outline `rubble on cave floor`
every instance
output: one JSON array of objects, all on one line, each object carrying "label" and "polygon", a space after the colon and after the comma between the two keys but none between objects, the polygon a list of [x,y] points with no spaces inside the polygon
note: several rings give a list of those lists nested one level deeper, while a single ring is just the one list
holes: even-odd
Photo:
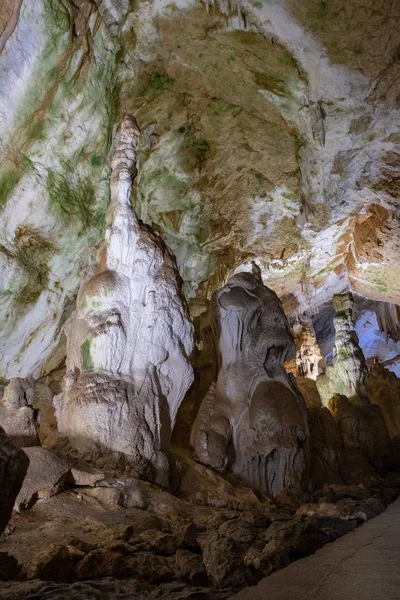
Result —
[{"label": "rubble on cave floor", "polygon": [[[65,598],[79,592],[79,598],[158,598],[174,600],[201,598],[226,599],[244,587],[256,584],[260,579],[298,559],[308,555],[384,511],[385,507],[400,494],[400,476],[392,474],[370,486],[330,484],[311,495],[294,488],[285,488],[274,501],[247,488],[236,487],[220,476],[186,457],[181,457],[183,464],[181,486],[177,493],[172,494],[158,487],[127,475],[118,469],[106,471],[95,483],[93,475],[90,485],[75,485],[70,477],[65,478],[62,491],[37,500],[30,509],[14,514],[0,542],[0,577],[7,581],[0,588],[0,600],[21,600],[25,598]],[[193,485],[188,493],[188,481]]]}]

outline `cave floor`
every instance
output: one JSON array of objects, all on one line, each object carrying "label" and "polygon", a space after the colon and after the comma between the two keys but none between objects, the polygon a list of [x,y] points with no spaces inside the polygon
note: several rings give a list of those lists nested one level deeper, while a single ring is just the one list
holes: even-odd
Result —
[{"label": "cave floor", "polygon": [[298,561],[264,579],[256,586],[247,588],[232,598],[236,600],[292,600],[350,600],[400,600],[400,497],[382,514],[364,524],[352,532],[332,543],[325,546],[313,555]]}]

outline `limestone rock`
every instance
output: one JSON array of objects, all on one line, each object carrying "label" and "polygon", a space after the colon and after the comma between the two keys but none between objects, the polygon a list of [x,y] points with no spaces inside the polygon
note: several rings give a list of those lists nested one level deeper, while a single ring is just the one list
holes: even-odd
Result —
[{"label": "limestone rock", "polygon": [[14,579],[18,572],[19,565],[17,559],[13,556],[5,552],[0,552],[0,581],[8,581]]},{"label": "limestone rock", "polygon": [[329,400],[336,392],[346,396],[350,399],[367,398],[367,380],[368,370],[364,356],[360,348],[353,318],[353,298],[350,293],[334,296],[332,302],[336,314],[334,320],[335,336],[333,366],[326,369],[326,374],[317,377],[317,386],[324,406],[328,406]]},{"label": "limestone rock", "polygon": [[299,323],[293,327],[294,338],[296,347],[296,376],[298,377],[316,380],[318,375],[324,370],[324,360],[316,340],[309,327]]},{"label": "limestone rock", "polygon": [[175,554],[177,550],[178,546],[176,538],[172,535],[167,533],[162,532],[156,529],[152,530],[147,530],[140,534],[140,539],[148,544],[151,550],[156,554],[164,556],[170,556]]},{"label": "limestone rock", "polygon": [[28,468],[29,460],[26,454],[22,451],[14,447],[7,437],[3,429],[0,426],[0,535],[2,534],[10,518],[15,500],[19,492]]},{"label": "limestone rock", "polygon": [[91,486],[105,479],[104,473],[84,463],[79,462],[79,463],[74,464],[70,471],[68,481],[72,483],[77,486]]},{"label": "limestone rock", "polygon": [[67,327],[67,369],[64,393],[55,399],[57,419],[61,433],[67,436],[71,444],[81,453],[118,452],[125,454],[142,475],[165,486],[169,484],[169,465],[167,454],[178,408],[193,379],[192,368],[188,359],[193,347],[193,331],[181,292],[181,282],[174,258],[161,239],[150,228],[139,221],[131,204],[132,179],[136,172],[136,152],[139,130],[134,117],[126,117],[122,124],[112,163],[111,186],[111,203],[108,210],[105,240],[100,249],[98,263],[94,271],[82,284],[78,295],[76,311]]},{"label": "limestone rock", "polygon": [[74,564],[72,547],[68,547],[60,544],[54,544],[42,551],[29,562],[23,566],[22,573],[28,579],[40,579],[45,581],[64,582],[69,582],[75,580]]},{"label": "limestone rock", "polygon": [[44,583],[40,581],[16,582],[4,589],[0,591],[0,600],[69,600],[72,598],[76,598],[80,600],[145,600],[145,596],[139,593],[126,591],[124,586],[114,580],[108,582],[106,579],[102,581],[88,582],[62,583],[52,583],[48,582]]},{"label": "limestone rock", "polygon": [[314,490],[320,489],[324,484],[331,483],[342,483],[341,468],[341,462],[343,451],[343,439],[338,425],[331,413],[326,407],[315,407],[308,409],[308,419],[310,435],[310,487]]},{"label": "limestone rock", "polygon": [[83,489],[82,493],[89,497],[94,498],[105,508],[112,509],[124,508],[129,509],[134,508],[145,509],[150,505],[139,482],[129,479],[121,479],[119,480],[103,480],[98,483],[98,486]]},{"label": "limestone rock", "polygon": [[302,486],[308,460],[308,430],[305,403],[292,378],[287,375],[283,363],[294,353],[294,346],[280,301],[274,292],[263,285],[259,272],[254,266],[254,273],[241,273],[232,277],[227,284],[213,295],[208,314],[210,329],[218,356],[219,371],[216,383],[212,385],[202,402],[193,428],[191,440],[198,461],[221,472],[229,469],[249,486],[274,496],[286,485]]},{"label": "limestone rock", "polygon": [[165,557],[155,555],[151,553],[137,552],[133,545],[129,551],[129,546],[120,544],[115,547],[104,548],[91,552],[77,565],[76,569],[77,577],[82,580],[89,579],[98,579],[109,576],[116,577],[133,577],[154,583],[169,581],[174,578],[173,564],[172,559]]},{"label": "limestone rock", "polygon": [[317,408],[322,406],[320,394],[319,394],[316,382],[314,379],[300,377],[296,377],[296,383],[305,401],[307,408]]},{"label": "limestone rock", "polygon": [[240,587],[253,582],[253,577],[250,569],[245,564],[236,546],[235,542],[221,535],[216,531],[207,531],[199,536],[199,542],[203,555],[203,562],[206,568],[208,575],[216,587]]},{"label": "limestone rock", "polygon": [[23,509],[28,508],[37,500],[41,498],[48,498],[60,491],[63,487],[67,476],[74,462],[57,454],[52,450],[40,447],[30,447],[24,449],[29,461],[29,466],[22,486],[15,501],[14,507],[18,512]]},{"label": "limestone rock", "polygon": [[390,451],[390,437],[380,409],[378,406],[370,404],[368,401],[355,405],[345,396],[337,394],[330,399],[329,408],[337,423],[344,440],[348,448],[352,444],[359,448],[362,454],[378,472],[384,473],[386,468],[386,464]]},{"label": "limestone rock", "polygon": [[22,447],[39,445],[38,431],[40,422],[39,413],[33,406],[33,402],[35,394],[35,383],[33,379],[13,378],[5,389],[3,397],[0,401],[0,422],[10,440],[18,447]]},{"label": "limestone rock", "polygon": [[204,565],[199,555],[187,550],[182,549],[177,551],[175,560],[176,562],[177,576],[184,581],[196,586],[207,586],[209,583],[209,579]]},{"label": "limestone rock", "polygon": [[368,395],[372,403],[380,407],[387,427],[391,436],[394,437],[400,434],[400,379],[392,372],[387,369],[379,362],[375,362],[368,374],[367,385]]}]

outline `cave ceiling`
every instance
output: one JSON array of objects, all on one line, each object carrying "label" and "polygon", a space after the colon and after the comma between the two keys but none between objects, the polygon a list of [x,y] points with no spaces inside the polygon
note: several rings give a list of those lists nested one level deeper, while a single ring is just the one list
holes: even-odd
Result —
[{"label": "cave ceiling", "polygon": [[79,282],[93,260],[94,249],[103,236],[109,195],[110,154],[120,115],[134,114],[141,129],[138,175],[132,200],[140,218],[160,234],[176,255],[192,316],[203,312],[212,293],[236,271],[251,268],[252,259],[260,266],[264,283],[277,292],[289,317],[310,314],[315,320],[335,293],[351,290],[363,301],[400,304],[400,210],[400,12],[394,0],[328,0],[221,3],[109,0],[8,0],[0,6],[0,359],[2,377],[37,373],[59,342],[65,321],[71,314]]}]

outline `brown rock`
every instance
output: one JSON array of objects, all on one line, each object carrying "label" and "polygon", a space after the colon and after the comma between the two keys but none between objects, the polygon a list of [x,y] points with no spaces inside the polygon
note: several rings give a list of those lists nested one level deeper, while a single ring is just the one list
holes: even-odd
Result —
[{"label": "brown rock", "polygon": [[24,452],[14,447],[7,437],[3,429],[0,426],[0,535],[4,530],[11,515],[13,506],[22,484],[29,465],[29,460]]},{"label": "brown rock", "polygon": [[178,550],[176,554],[176,566],[178,577],[183,580],[195,586],[206,586],[209,584],[209,580],[206,569],[199,555],[193,553],[187,550]]},{"label": "brown rock", "polygon": [[157,554],[165,556],[169,556],[175,553],[178,547],[178,544],[176,539],[173,535],[162,532],[156,529],[152,529],[144,532],[140,534],[139,538],[143,541],[148,543],[151,550]]},{"label": "brown rock", "polygon": [[8,581],[13,579],[17,575],[19,566],[16,558],[6,552],[0,552],[0,581]]},{"label": "brown rock", "polygon": [[64,582],[69,582],[74,581],[75,577],[73,556],[75,552],[71,553],[69,548],[65,545],[53,544],[50,547],[41,552],[30,561],[23,566],[22,573],[27,579],[40,579],[45,581]]},{"label": "brown rock", "polygon": [[203,556],[203,562],[206,568],[208,574],[214,584],[218,587],[232,587],[239,588],[247,584],[255,583],[251,570],[245,564],[234,542],[222,536],[217,531],[207,531],[198,537],[199,544],[202,550]]}]

